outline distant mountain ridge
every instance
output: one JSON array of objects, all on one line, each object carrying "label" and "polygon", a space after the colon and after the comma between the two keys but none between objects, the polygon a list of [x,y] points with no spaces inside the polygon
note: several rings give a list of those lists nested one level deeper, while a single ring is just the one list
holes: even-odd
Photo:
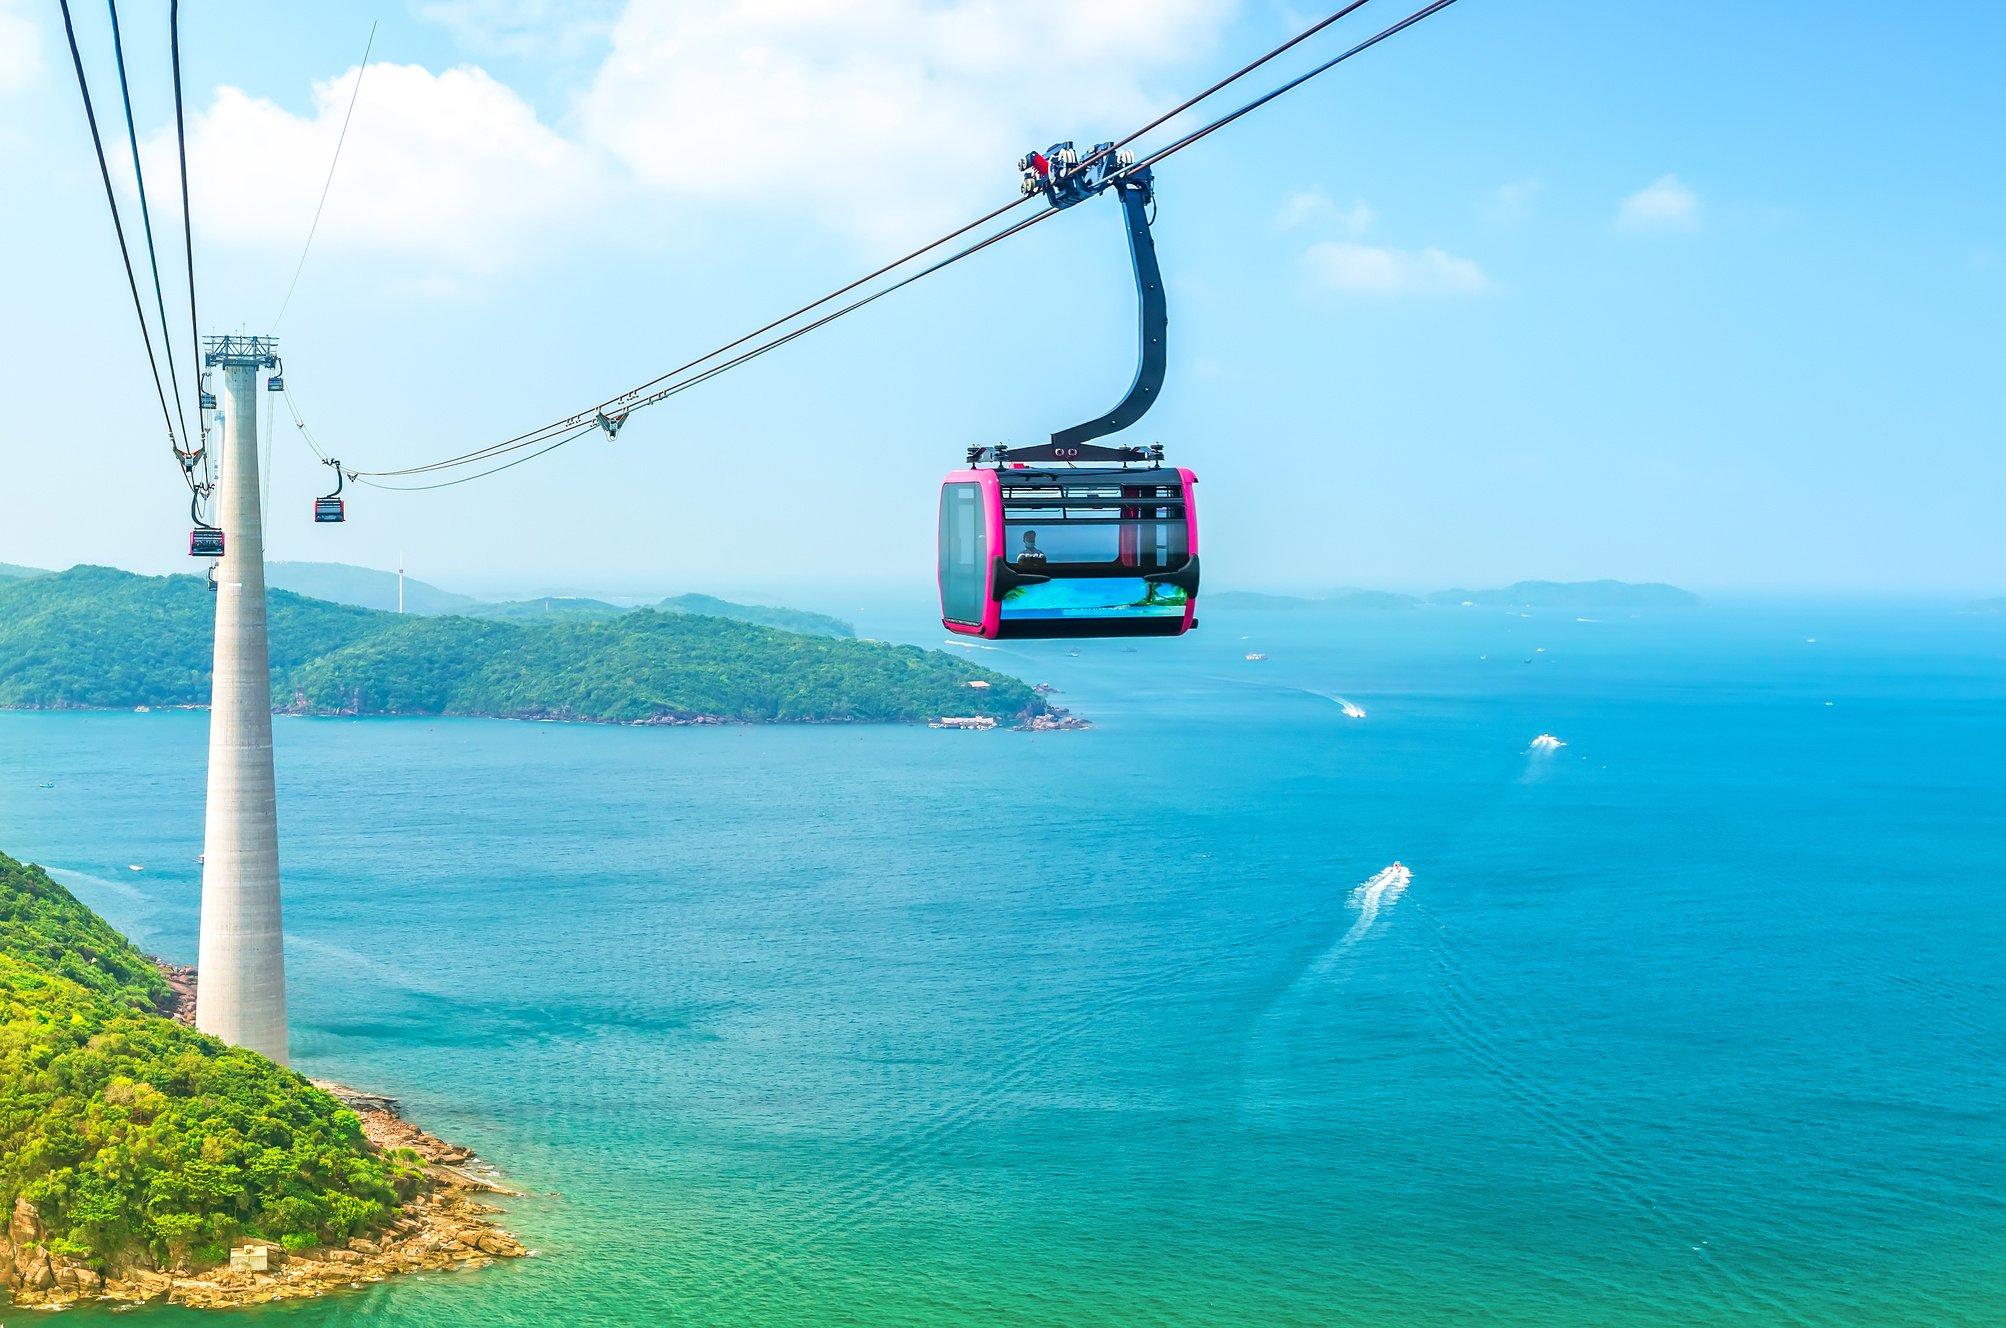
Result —
[{"label": "distant mountain ridge", "polygon": [[1484,590],[1452,589],[1421,595],[1344,588],[1313,596],[1295,596],[1243,591],[1214,591],[1204,598],[1213,608],[1242,608],[1289,611],[1320,610],[1409,610],[1427,606],[1462,606],[1583,610],[1693,608],[1702,605],[1699,595],[1665,583],[1631,583],[1608,579],[1582,582],[1522,581],[1500,588]]},{"label": "distant mountain ridge", "polygon": [[[395,611],[399,608],[398,573],[337,563],[275,561],[266,563],[266,585],[316,599],[384,611]],[[474,597],[445,590],[407,575],[403,580],[405,613],[434,614],[477,610],[482,602]]]},{"label": "distant mountain ridge", "polygon": [[[446,590],[406,575],[403,584],[403,611],[419,615],[461,614],[472,617],[513,621],[566,617],[605,618],[633,611],[631,607],[583,596],[549,595],[514,601],[491,601]],[[267,564],[267,586],[330,602],[386,611],[398,610],[398,575],[394,572],[336,563],[274,562]],[[685,593],[664,599],[653,607],[668,613],[698,614],[815,635],[855,637],[852,624],[828,615],[780,607],[742,604],[699,593]],[[21,569],[23,574],[42,575],[32,569]]]},{"label": "distant mountain ridge", "polygon": [[42,576],[50,574],[49,570],[5,563],[0,563],[0,580],[7,580]]},{"label": "distant mountain ridge", "polygon": [[[459,715],[633,723],[921,721],[952,714],[1031,719],[1049,708],[1025,681],[936,650],[796,632],[714,616],[640,608],[599,616],[562,614],[526,621],[451,615],[394,614],[271,590],[267,596],[273,695],[280,708],[303,714]],[[199,576],[143,577],[109,568],[78,567],[62,573],[0,582],[0,707],[44,709],[198,706],[208,703],[215,602]]]}]

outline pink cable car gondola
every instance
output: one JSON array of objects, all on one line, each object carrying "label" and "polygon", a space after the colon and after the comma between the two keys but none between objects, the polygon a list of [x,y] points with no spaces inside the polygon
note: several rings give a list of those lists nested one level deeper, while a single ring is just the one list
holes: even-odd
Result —
[{"label": "pink cable car gondola", "polygon": [[[941,493],[939,574],[943,623],[950,631],[993,639],[1180,635],[1194,626],[1199,566],[1192,472],[1162,464],[1162,450],[1081,446],[1068,448],[980,449],[970,468],[947,475]],[[1058,450],[1076,455],[1089,464],[1047,464]]]},{"label": "pink cable car gondola", "polygon": [[1101,417],[1052,435],[1049,446],[969,448],[967,469],[948,474],[942,484],[939,536],[939,582],[943,625],[951,632],[994,639],[1180,635],[1194,626],[1199,573],[1194,474],[1164,464],[1162,447],[1107,447],[1089,441],[1134,424],[1151,406],[1164,380],[1167,312],[1150,230],[1151,172],[1108,144],[1098,145],[1082,165],[1069,142],[1022,159],[1025,192],[1040,192],[1061,209],[1112,188],[1123,204],[1139,297],[1141,356],[1136,376],[1123,400]]}]

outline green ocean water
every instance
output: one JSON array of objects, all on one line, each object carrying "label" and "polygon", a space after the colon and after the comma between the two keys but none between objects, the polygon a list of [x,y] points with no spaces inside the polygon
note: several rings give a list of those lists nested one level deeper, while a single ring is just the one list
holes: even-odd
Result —
[{"label": "green ocean water", "polygon": [[[477,1149],[529,1192],[506,1217],[537,1257],[474,1273],[406,1280],[241,1315],[255,1324],[987,1324],[1994,1325],[2006,1317],[2006,624],[1941,608],[1793,604],[1583,622],[1570,615],[1205,613],[1202,631],[1176,643],[1036,643],[974,657],[1057,687],[1097,728],[1050,736],[859,727],[655,730],[469,721],[278,723],[295,1061],[301,1069],[400,1097],[417,1122]],[[0,714],[0,848],[43,862],[146,946],[194,959],[206,718],[198,714]],[[1414,873],[1404,891],[1355,892],[1397,859]]]}]

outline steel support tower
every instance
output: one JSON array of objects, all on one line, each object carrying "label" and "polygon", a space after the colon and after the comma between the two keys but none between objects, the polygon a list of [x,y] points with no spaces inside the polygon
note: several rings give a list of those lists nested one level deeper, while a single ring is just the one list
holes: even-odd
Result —
[{"label": "steel support tower", "polygon": [[204,362],[222,371],[224,415],[215,521],[224,533],[224,555],[216,567],[217,590],[196,1016],[198,1029],[285,1064],[288,1050],[258,442],[260,370],[278,367],[274,338],[228,336],[207,338]]}]

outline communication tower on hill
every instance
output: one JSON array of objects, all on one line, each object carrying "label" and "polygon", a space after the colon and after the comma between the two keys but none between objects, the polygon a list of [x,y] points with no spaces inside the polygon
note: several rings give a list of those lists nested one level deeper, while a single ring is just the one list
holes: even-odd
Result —
[{"label": "communication tower on hill", "polygon": [[280,368],[273,337],[225,336],[205,338],[205,366],[222,369],[224,412],[216,519],[224,546],[215,574],[217,595],[197,994],[196,1027],[229,1043],[255,1050],[282,1064],[289,1058],[283,955],[258,437],[259,372]]}]

